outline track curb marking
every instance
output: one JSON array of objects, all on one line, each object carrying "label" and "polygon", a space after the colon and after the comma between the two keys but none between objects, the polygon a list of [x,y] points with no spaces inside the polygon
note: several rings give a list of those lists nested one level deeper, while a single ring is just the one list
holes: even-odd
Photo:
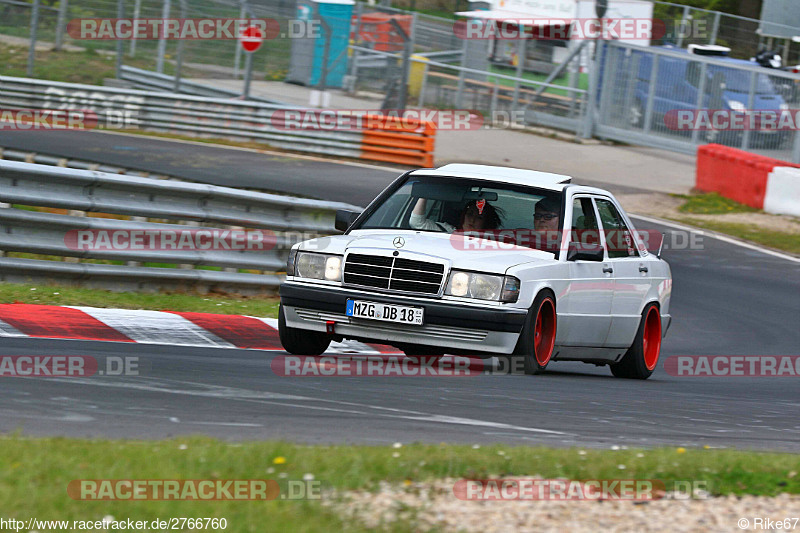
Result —
[{"label": "track curb marking", "polygon": [[[27,337],[118,342],[235,349],[255,349],[267,351],[283,351],[278,335],[276,319],[245,316],[190,312],[138,310],[70,306],[56,306],[16,303],[12,304],[0,304],[0,337],[22,338]],[[326,352],[330,354],[397,354],[402,353],[390,346],[349,341],[334,342]]]}]

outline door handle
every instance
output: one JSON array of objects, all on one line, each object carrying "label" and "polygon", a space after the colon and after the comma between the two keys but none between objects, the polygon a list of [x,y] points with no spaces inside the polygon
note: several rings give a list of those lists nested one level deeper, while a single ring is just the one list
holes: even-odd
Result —
[{"label": "door handle", "polygon": [[649,271],[648,267],[641,265],[639,267],[639,272],[642,273],[646,273]]},{"label": "door handle", "polygon": [[613,273],[613,268],[611,267],[604,267],[602,271],[604,272],[602,273]]}]

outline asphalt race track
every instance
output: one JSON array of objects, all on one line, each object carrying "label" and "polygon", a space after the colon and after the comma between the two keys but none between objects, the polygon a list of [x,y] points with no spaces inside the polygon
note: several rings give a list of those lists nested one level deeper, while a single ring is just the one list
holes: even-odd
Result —
[{"label": "asphalt race track", "polygon": [[[545,376],[487,375],[472,377],[299,378],[279,377],[270,370],[270,360],[283,352],[187,348],[153,345],[0,337],[0,355],[45,355],[138,356],[142,375],[125,377],[98,376],[89,378],[3,378],[0,382],[0,432],[21,429],[24,434],[145,438],[205,434],[227,439],[284,439],[311,443],[338,442],[381,444],[396,442],[501,442],[525,444],[600,446],[706,445],[796,451],[800,448],[799,377],[762,378],[672,377],[663,370],[664,359],[676,355],[800,355],[800,263],[704,236],[700,250],[667,250],[664,256],[671,264],[674,281],[672,303],[673,324],[663,344],[660,367],[647,382],[611,378],[609,370],[579,363],[553,363]],[[285,181],[312,179],[329,184],[356,170],[365,184],[370,178],[370,169],[276,157],[269,166],[262,166],[262,181],[276,175]],[[372,185],[379,190],[391,175],[382,172]],[[208,160],[214,160],[221,149],[208,146]],[[639,220],[636,229],[663,229]],[[72,157],[98,160],[74,148]],[[363,198],[330,198],[365,204]]]}]

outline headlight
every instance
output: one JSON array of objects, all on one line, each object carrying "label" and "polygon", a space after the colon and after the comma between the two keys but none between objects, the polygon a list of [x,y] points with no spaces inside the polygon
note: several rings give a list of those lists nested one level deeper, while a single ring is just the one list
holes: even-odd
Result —
[{"label": "headlight", "polygon": [[743,112],[746,110],[746,106],[742,102],[735,100],[727,100],[727,103],[730,108],[735,112]]},{"label": "headlight", "polygon": [[[341,268],[342,260],[341,256],[337,256],[324,254],[305,252],[300,251],[295,253],[294,264],[294,276],[304,278],[334,281],[341,281],[342,270]],[[289,272],[289,265],[287,265],[287,275]],[[293,257],[290,254],[290,263]]]},{"label": "headlight", "polygon": [[518,299],[520,283],[518,279],[511,276],[503,276],[457,271],[453,270],[451,274],[445,293],[448,295],[495,301],[514,302]]}]

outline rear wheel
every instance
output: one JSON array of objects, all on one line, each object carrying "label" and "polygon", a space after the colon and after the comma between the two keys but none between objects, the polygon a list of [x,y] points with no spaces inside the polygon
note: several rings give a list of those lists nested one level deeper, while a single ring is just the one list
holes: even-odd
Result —
[{"label": "rear wheel", "polygon": [[522,359],[525,374],[538,374],[543,373],[553,354],[557,328],[557,320],[555,298],[550,291],[542,291],[537,296],[526,319],[524,327],[519,339],[512,358],[517,360]]},{"label": "rear wheel", "polygon": [[328,347],[331,341],[331,337],[326,333],[287,327],[282,304],[279,308],[279,338],[282,345],[287,352],[296,355],[321,355]]},{"label": "rear wheel", "polygon": [[633,343],[620,362],[609,366],[614,377],[637,379],[648,379],[655,369],[659,359],[662,335],[659,309],[656,304],[652,303],[645,307],[636,336]]}]

